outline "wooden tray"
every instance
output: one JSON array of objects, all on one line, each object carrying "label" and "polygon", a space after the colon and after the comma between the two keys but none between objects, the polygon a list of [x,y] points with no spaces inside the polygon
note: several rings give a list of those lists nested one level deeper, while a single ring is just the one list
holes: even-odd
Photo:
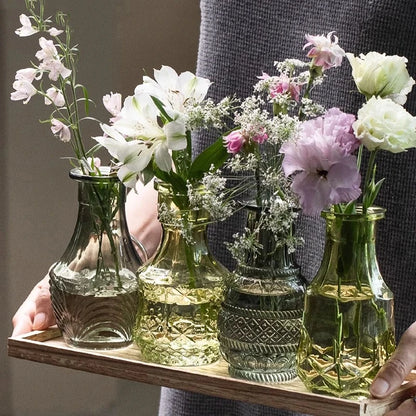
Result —
[{"label": "wooden tray", "polygon": [[219,397],[260,404],[321,416],[383,415],[387,410],[396,408],[403,400],[416,395],[416,379],[415,375],[390,397],[384,400],[364,399],[355,401],[314,394],[307,391],[299,379],[284,384],[262,384],[231,378],[228,374],[227,365],[222,359],[215,364],[199,367],[168,367],[143,361],[137,348],[133,346],[121,350],[105,351],[92,351],[73,348],[64,343],[58,328],[51,328],[45,331],[37,331],[17,337],[8,338],[8,356],[54,365],[156,385],[191,391]]}]

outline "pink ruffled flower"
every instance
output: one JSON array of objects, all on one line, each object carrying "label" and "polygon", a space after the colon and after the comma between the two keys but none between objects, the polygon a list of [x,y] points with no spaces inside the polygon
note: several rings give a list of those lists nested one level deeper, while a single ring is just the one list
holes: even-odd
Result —
[{"label": "pink ruffled flower", "polygon": [[306,121],[302,124],[301,131],[301,135],[311,137],[317,133],[333,138],[346,153],[350,154],[357,150],[360,145],[360,140],[357,139],[353,132],[353,128],[352,126],[356,119],[355,115],[342,112],[339,108],[334,107],[330,109],[321,117],[320,117]]},{"label": "pink ruffled flower", "polygon": [[330,32],[326,37],[323,35],[313,36],[308,34],[305,37],[308,42],[304,45],[304,49],[312,45],[312,47],[307,54],[308,57],[313,59],[313,65],[320,67],[324,70],[334,67],[340,66],[345,55],[345,51],[338,45],[338,37],[332,34],[335,32]]},{"label": "pink ruffled flower", "polygon": [[51,130],[54,135],[58,137],[61,141],[65,142],[69,142],[71,139],[71,133],[69,127],[60,121],[56,119],[52,119],[51,122]]},{"label": "pink ruffled flower", "polygon": [[292,99],[296,101],[299,101],[301,85],[294,82],[286,75],[282,74],[279,78],[277,82],[272,85],[270,89],[270,94],[271,98],[276,98],[280,95],[289,93]]},{"label": "pink ruffled flower", "polygon": [[58,52],[52,40],[48,40],[43,37],[39,38],[39,44],[41,48],[35,55],[38,60],[41,61],[39,67],[41,70],[49,72],[49,78],[54,81],[57,81],[60,76],[65,79],[70,76],[72,71],[65,67],[59,58]]},{"label": "pink ruffled flower", "polygon": [[254,134],[251,140],[259,144],[263,144],[266,140],[267,142],[268,137],[267,133],[263,130],[265,129],[262,129],[255,134]]},{"label": "pink ruffled flower", "polygon": [[246,141],[246,140],[241,130],[236,130],[225,136],[224,137],[224,142],[228,153],[235,154],[239,153]]},{"label": "pink ruffled flower", "polygon": [[308,215],[317,215],[323,209],[335,204],[352,201],[358,198],[361,193],[360,187],[361,177],[357,165],[356,157],[346,150],[354,147],[349,131],[353,120],[351,115],[343,113],[336,109],[331,109],[326,116],[303,123],[298,141],[287,142],[283,145],[280,152],[284,154],[282,166],[286,176],[293,175],[292,189],[299,197],[303,211]]}]

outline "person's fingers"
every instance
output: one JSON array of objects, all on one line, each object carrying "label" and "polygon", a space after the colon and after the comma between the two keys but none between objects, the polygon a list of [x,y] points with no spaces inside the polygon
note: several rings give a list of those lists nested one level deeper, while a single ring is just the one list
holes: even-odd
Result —
[{"label": "person's fingers", "polygon": [[370,388],[370,393],[377,398],[382,398],[387,396],[399,387],[415,365],[416,365],[416,322],[409,327],[403,335],[397,348],[393,355],[378,373]]},{"label": "person's fingers", "polygon": [[32,290],[31,292],[12,318],[13,329],[12,336],[17,336],[35,330],[43,329],[55,323],[55,320],[53,315],[49,292],[49,277],[45,276]]},{"label": "person's fingers", "polygon": [[412,416],[416,415],[416,404],[414,400],[413,399],[409,399],[405,401],[396,409],[388,412],[383,416]]},{"label": "person's fingers", "polygon": [[50,296],[49,287],[49,283],[47,286],[43,286],[39,288],[38,294],[35,301],[36,306],[36,310],[33,321],[33,330],[40,330],[45,329],[54,324],[55,324],[55,318],[53,312]]}]

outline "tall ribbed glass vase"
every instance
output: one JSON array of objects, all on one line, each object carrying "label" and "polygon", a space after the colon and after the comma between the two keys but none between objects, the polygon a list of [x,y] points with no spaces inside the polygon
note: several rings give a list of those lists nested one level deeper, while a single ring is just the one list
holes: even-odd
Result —
[{"label": "tall ribbed glass vase", "polygon": [[211,363],[219,359],[219,343],[217,337],[217,316],[223,296],[223,282],[227,271],[210,253],[207,243],[207,227],[210,222],[210,215],[203,209],[180,209],[177,203],[187,198],[182,195],[174,195],[170,186],[161,182],[157,183],[159,210],[159,218],[163,228],[163,238],[159,249],[152,262],[139,271],[139,279],[141,302],[142,307],[138,315],[136,331],[136,340],[145,359],[160,364],[176,366],[197,366]]},{"label": "tall ribbed glass vase", "polygon": [[93,349],[109,349],[125,347],[132,343],[134,325],[138,307],[138,289],[136,271],[142,263],[130,239],[125,216],[125,189],[115,176],[93,176],[81,174],[80,170],[75,169],[70,172],[70,177],[78,183],[78,193],[79,205],[77,221],[72,237],[63,255],[50,269],[49,273],[52,304],[58,326],[61,330],[65,341],[72,346]]},{"label": "tall ribbed glass vase", "polygon": [[310,391],[348,398],[368,396],[368,388],[377,372],[393,352],[395,345],[394,337],[393,296],[382,277],[377,263],[375,238],[376,222],[384,217],[384,209],[371,207],[365,215],[359,207],[357,214],[347,214],[324,212],[323,216],[326,220],[326,244],[323,258],[319,271],[308,288],[305,298],[305,308],[300,342],[297,359],[299,376]]},{"label": "tall ribbed glass vase", "polygon": [[[296,352],[299,338],[304,299],[305,284],[298,267],[294,263],[292,254],[288,254],[287,246],[277,247],[275,238],[268,229],[260,228],[256,238],[263,249],[254,256],[248,255],[245,264],[239,264],[228,282],[224,300],[219,316],[219,337],[222,355],[229,365],[229,373],[234,377],[263,382],[283,382],[293,379],[296,375]],[[250,229],[257,229],[261,208],[255,206],[247,207],[248,218],[246,226]]]}]

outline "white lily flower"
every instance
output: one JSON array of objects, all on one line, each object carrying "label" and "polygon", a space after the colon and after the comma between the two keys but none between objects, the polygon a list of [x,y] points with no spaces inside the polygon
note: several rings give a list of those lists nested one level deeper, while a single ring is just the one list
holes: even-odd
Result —
[{"label": "white lily flower", "polygon": [[33,34],[37,33],[38,31],[39,30],[32,26],[30,18],[26,15],[22,13],[19,17],[20,22],[23,26],[15,30],[15,32],[18,36],[23,37],[31,36]]},{"label": "white lily flower", "polygon": [[189,102],[200,103],[205,97],[211,83],[208,79],[197,76],[188,71],[178,75],[174,69],[168,66],[162,66],[160,70],[154,70],[154,79],[147,76],[143,76],[143,84],[137,86],[135,90],[136,95],[144,93],[154,96],[160,100],[167,108],[169,107],[176,112],[185,113],[185,105]]}]

